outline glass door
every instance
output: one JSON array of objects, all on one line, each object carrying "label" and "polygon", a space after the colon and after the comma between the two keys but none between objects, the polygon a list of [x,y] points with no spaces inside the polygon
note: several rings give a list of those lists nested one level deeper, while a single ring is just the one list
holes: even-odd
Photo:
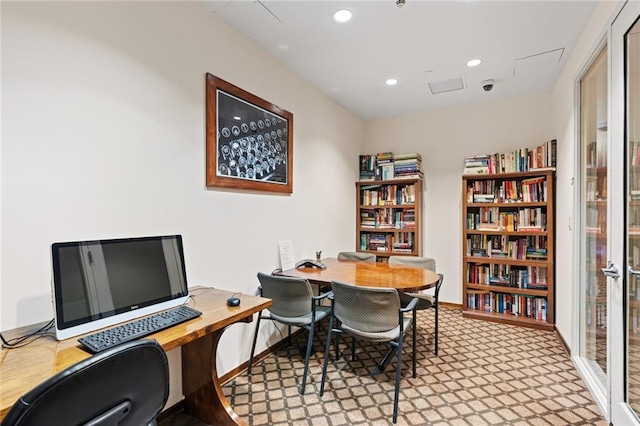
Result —
[{"label": "glass door", "polygon": [[610,360],[610,382],[611,422],[617,425],[640,424],[640,182],[640,20],[640,2],[628,2],[613,23],[610,40],[611,52],[611,102],[612,108],[611,143],[612,151],[611,196],[616,202],[611,205],[611,235],[608,268],[604,270],[612,296],[610,300],[611,326],[610,338],[613,350],[609,352]]},{"label": "glass door", "polygon": [[579,219],[579,286],[579,359],[577,364],[587,378],[594,395],[599,395],[599,401],[602,408],[606,408],[607,387],[607,289],[605,277],[601,270],[605,266],[607,250],[607,213],[609,201],[608,193],[607,138],[608,91],[607,76],[607,48],[603,47],[599,52],[581,79],[579,88],[580,98],[580,169],[579,188],[580,192]]}]

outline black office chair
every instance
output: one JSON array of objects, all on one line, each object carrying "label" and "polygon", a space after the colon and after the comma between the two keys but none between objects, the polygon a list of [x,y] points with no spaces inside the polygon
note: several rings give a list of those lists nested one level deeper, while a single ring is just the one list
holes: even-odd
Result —
[{"label": "black office chair", "polygon": [[81,361],[50,378],[23,395],[12,407],[2,422],[2,426],[67,426],[71,425],[102,426],[131,426],[156,425],[155,417],[161,412],[167,400],[169,392],[169,374],[167,357],[161,346],[154,340],[136,340],[106,350]]}]

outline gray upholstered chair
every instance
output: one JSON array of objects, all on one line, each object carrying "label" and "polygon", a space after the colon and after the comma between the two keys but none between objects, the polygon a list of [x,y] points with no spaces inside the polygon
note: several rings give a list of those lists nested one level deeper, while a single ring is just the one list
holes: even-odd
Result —
[{"label": "gray upholstered chair", "polygon": [[339,252],[337,256],[337,260],[342,260],[357,261],[369,263],[376,263],[376,255],[371,253],[357,252]]},{"label": "gray upholstered chair", "polygon": [[326,293],[319,296],[314,296],[309,281],[303,279],[258,273],[258,278],[260,282],[260,295],[267,298],[272,299],[272,305],[268,309],[270,315],[262,315],[262,311],[259,312],[253,341],[247,374],[251,374],[254,353],[261,320],[265,319],[282,323],[288,326],[289,340],[291,333],[291,326],[301,327],[308,331],[308,338],[305,357],[303,377],[300,389],[300,394],[304,394],[308,370],[309,361],[313,340],[315,324],[330,314],[330,306],[320,306],[319,301],[327,297],[330,293]]},{"label": "gray upholstered chair", "polygon": [[[439,274],[439,279],[433,294],[425,293],[400,293],[401,304],[405,306],[414,298],[418,298],[417,310],[435,309],[434,328],[434,354],[438,356],[438,298],[440,289],[444,278],[443,274]],[[436,271],[436,264],[435,260],[431,258],[408,256],[389,256],[389,265],[399,265],[426,269]]]},{"label": "gray upholstered chair", "polygon": [[[381,343],[386,342],[390,345],[390,349],[373,373],[374,376],[385,368],[395,353],[397,360],[395,380],[393,423],[397,422],[399,389],[401,374],[403,344],[406,332],[411,327],[413,332],[412,373],[416,378],[416,344],[415,327],[411,326],[415,321],[417,299],[413,300],[407,307],[401,308],[398,292],[392,288],[378,288],[358,286],[332,281],[333,295],[331,299],[332,314],[326,344],[320,393],[321,397],[324,392],[332,333],[345,333],[352,336],[352,341],[361,340]],[[340,321],[339,329],[333,330],[334,318]],[[404,313],[411,313],[410,318],[405,318]],[[355,354],[352,349],[352,359]]]}]

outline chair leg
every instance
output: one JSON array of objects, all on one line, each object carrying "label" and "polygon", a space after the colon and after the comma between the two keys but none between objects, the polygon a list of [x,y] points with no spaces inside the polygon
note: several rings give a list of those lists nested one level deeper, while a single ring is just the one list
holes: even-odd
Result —
[{"label": "chair leg", "polygon": [[356,359],[355,351],[356,347],[356,340],[354,336],[352,336],[351,347],[352,357],[352,361],[355,361]]},{"label": "chair leg", "polygon": [[439,312],[437,301],[436,299],[435,304],[435,331],[434,342],[435,340],[434,347],[434,352],[437,357],[438,355],[438,310]]},{"label": "chair leg", "polygon": [[248,375],[252,374],[251,373],[253,358],[257,340],[259,329],[261,319],[261,315],[262,311],[261,310],[258,314],[254,336],[252,346],[249,362],[247,372]]},{"label": "chair leg", "polygon": [[[336,362],[339,358],[340,354],[339,346],[341,333],[335,333],[335,345],[334,343],[335,358]],[[340,328],[339,327],[339,320],[336,319],[336,329]],[[330,327],[330,331],[331,329],[333,327]]]},{"label": "chair leg", "polygon": [[292,326],[288,325],[288,345],[290,348],[291,344],[291,327]]},{"label": "chair leg", "polygon": [[413,314],[412,329],[412,342],[413,346],[412,351],[412,377],[416,379],[416,330],[417,326],[416,321],[416,312],[414,309]]},{"label": "chair leg", "polygon": [[403,348],[403,335],[401,334],[399,338],[397,352],[397,365],[396,374],[395,389],[394,398],[393,421],[394,425],[397,421],[398,410],[399,392],[399,387],[401,375],[401,360]]},{"label": "chair leg", "polygon": [[300,390],[300,394],[304,394],[305,390],[307,376],[308,370],[309,361],[311,350],[313,344],[313,340],[315,325],[313,322],[309,327],[309,333],[306,352],[302,383]]},{"label": "chair leg", "polygon": [[333,326],[333,315],[332,315],[329,322],[329,328],[327,337],[327,341],[325,349],[323,368],[321,383],[320,391],[319,392],[319,396],[322,397],[323,395],[324,388],[329,357],[329,355]]}]

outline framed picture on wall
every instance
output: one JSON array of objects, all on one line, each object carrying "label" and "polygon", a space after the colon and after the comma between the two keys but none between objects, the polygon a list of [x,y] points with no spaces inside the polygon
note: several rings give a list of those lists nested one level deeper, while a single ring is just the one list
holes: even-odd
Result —
[{"label": "framed picture on wall", "polygon": [[293,114],[207,72],[206,79],[206,186],[222,187],[275,192],[292,193],[293,187],[293,142]]}]

